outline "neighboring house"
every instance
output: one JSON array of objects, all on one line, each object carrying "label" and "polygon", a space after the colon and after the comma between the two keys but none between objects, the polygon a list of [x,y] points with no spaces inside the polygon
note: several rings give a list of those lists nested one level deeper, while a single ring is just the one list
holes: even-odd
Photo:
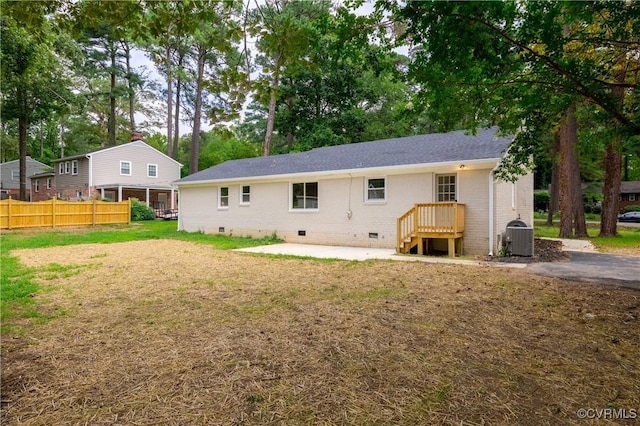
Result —
[{"label": "neighboring house", "polygon": [[497,181],[493,173],[513,138],[495,136],[496,128],[481,130],[473,137],[461,131],[444,134],[433,134],[319,148],[300,153],[228,161],[177,181],[180,209],[179,230],[264,237],[274,233],[289,242],[370,247],[395,247],[402,252],[415,251],[419,253],[440,251],[470,254],[496,254],[507,224],[517,218],[533,226],[533,175],[529,173],[513,183]]},{"label": "neighboring house", "polygon": [[[96,197],[115,201],[121,201],[131,197],[144,201],[149,205],[166,209],[175,209],[176,192],[172,182],[180,178],[181,164],[145,143],[136,135],[130,143],[114,146],[83,154],[66,157],[54,160],[53,181],[54,193],[57,198],[68,200],[85,200]],[[32,186],[38,185],[38,194],[42,194],[42,199],[48,198],[52,193],[43,194],[41,189],[47,186],[51,176],[44,174],[33,180]]]},{"label": "neighboring house", "polygon": [[640,206],[640,181],[622,181],[621,184],[619,199],[619,208],[622,212],[626,206]]},{"label": "neighboring house", "polygon": [[[15,199],[19,199],[20,179],[19,169],[20,167],[19,160],[14,160],[0,164],[0,189],[2,193],[2,198],[11,197]],[[30,199],[31,193],[31,182],[30,177],[35,174],[43,172],[50,169],[50,166],[33,159],[27,155],[26,160],[26,190],[28,199]]]},{"label": "neighboring house", "polygon": [[50,170],[45,172],[36,174],[31,176],[31,185],[32,201],[44,201],[56,197],[56,191],[54,183],[55,179],[55,171]]}]

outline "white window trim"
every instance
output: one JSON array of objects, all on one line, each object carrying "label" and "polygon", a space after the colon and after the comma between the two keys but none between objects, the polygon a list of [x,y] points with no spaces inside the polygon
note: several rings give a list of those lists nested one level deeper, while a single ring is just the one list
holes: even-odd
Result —
[{"label": "white window trim", "polygon": [[35,192],[39,192],[40,181],[39,179],[35,179],[34,182],[34,190]]},{"label": "white window trim", "polygon": [[46,187],[47,189],[51,189],[52,185],[52,178],[47,178],[46,181]]},{"label": "white window trim", "polygon": [[65,174],[69,174],[71,171],[71,162],[69,161],[65,161]]},{"label": "white window trim", "polygon": [[[387,177],[365,177],[364,182],[364,200],[365,204],[383,204],[387,202]],[[384,197],[380,199],[374,198],[369,200],[369,180],[378,180],[381,179],[384,181],[384,185],[382,189],[384,190]]]},{"label": "white window trim", "polygon": [[[152,178],[158,178],[158,165],[153,163],[148,163],[147,166],[147,177]],[[155,176],[150,175],[149,170],[150,166],[154,166],[155,168]]]},{"label": "white window trim", "polygon": [[[239,204],[241,206],[249,206],[251,202],[251,186],[249,185],[240,185],[239,197],[240,195]],[[244,187],[248,187],[250,192],[246,193],[249,195],[249,201],[244,201],[244,195],[245,195],[244,191]]]},{"label": "white window trim", "polygon": [[[434,196],[435,202],[456,202],[459,198],[459,175],[456,173],[441,173],[439,174],[435,174],[434,181],[435,188],[434,189]],[[443,201],[439,201],[439,192],[438,188],[439,184],[438,179],[441,176],[455,176],[455,200]]]},{"label": "white window trim", "polygon": [[[229,186],[221,186],[219,187],[218,188],[218,195],[217,199],[218,203],[218,210],[228,210],[229,208],[229,201],[230,195]],[[222,191],[223,187],[227,189],[227,193],[226,198],[227,198],[227,202],[226,206],[221,204],[222,198]]]},{"label": "white window trim", "polygon": [[[130,161],[121,160],[120,163],[120,175],[123,176],[131,176],[132,174],[132,162]],[[122,172],[122,167],[124,163],[128,163],[129,165],[129,172],[130,173],[126,174]]]},{"label": "white window trim", "polygon": [[[319,181],[291,181],[289,184],[289,212],[294,213],[314,213],[319,212],[319,196],[320,188]],[[293,208],[293,184],[304,184],[306,189],[307,183],[316,183],[318,192],[317,203],[318,207],[314,208]],[[305,196],[306,199],[306,193]]]},{"label": "white window trim", "polygon": [[14,181],[18,181],[19,179],[19,170],[12,170],[11,173],[11,180]]},{"label": "white window trim", "polygon": [[72,175],[78,175],[79,171],[79,169],[78,160],[73,160],[71,164],[71,169]]},{"label": "white window trim", "polygon": [[60,175],[64,174],[64,163],[62,162],[59,163],[58,174]]},{"label": "white window trim", "polygon": [[634,192],[633,194],[629,194],[628,199],[628,201],[636,201],[636,195]]}]

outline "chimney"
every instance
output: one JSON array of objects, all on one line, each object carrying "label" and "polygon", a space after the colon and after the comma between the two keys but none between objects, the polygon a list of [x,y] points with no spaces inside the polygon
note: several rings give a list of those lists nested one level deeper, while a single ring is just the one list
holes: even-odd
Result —
[{"label": "chimney", "polygon": [[140,140],[140,141],[144,140],[143,133],[140,131],[133,131],[131,135],[131,142]]}]

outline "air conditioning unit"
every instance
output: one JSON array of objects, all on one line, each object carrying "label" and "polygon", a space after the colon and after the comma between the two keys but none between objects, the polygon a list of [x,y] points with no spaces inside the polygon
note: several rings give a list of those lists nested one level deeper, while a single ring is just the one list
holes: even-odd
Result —
[{"label": "air conditioning unit", "polygon": [[533,256],[534,252],[534,232],[533,227],[526,226],[526,224],[519,220],[508,222],[505,235],[506,239],[506,244],[507,252],[512,255],[521,256]]}]

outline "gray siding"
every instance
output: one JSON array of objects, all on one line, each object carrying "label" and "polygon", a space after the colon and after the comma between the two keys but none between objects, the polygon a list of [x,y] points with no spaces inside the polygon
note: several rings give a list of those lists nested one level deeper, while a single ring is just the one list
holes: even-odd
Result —
[{"label": "gray siding", "polygon": [[[97,187],[116,184],[127,185],[169,186],[180,177],[180,164],[153,148],[142,142],[133,142],[128,144],[118,146],[91,154],[93,163],[92,185]],[[131,161],[131,176],[120,175],[120,161]],[[147,172],[148,163],[157,165],[157,177],[148,177]]]},{"label": "gray siding", "polygon": [[[56,190],[61,191],[73,188],[80,188],[88,186],[89,166],[89,162],[87,158],[77,158],[78,164],[78,174],[74,175],[71,168],[73,160],[68,160],[55,163],[55,167],[54,171],[55,175],[55,184]],[[64,166],[67,161],[70,163],[70,169],[68,174],[63,169],[63,173],[59,173],[59,165],[61,162]]]},{"label": "gray siding", "polygon": [[[19,189],[19,175],[16,179],[12,179],[12,171],[16,171],[16,176],[19,173],[19,160],[14,160],[0,164],[0,181],[2,185],[2,189]],[[30,188],[30,181],[29,176],[36,174],[41,173],[50,169],[50,167],[43,163],[42,163],[29,157],[26,160],[26,172],[27,178],[26,180],[27,192]]]}]

